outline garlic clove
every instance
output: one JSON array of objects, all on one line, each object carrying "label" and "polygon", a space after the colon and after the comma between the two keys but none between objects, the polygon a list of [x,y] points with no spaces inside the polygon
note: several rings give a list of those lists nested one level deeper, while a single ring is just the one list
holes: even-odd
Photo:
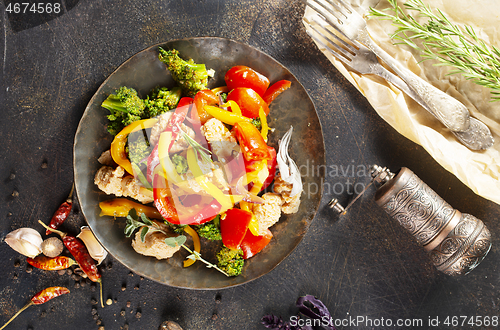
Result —
[{"label": "garlic clove", "polygon": [[11,248],[20,253],[28,257],[33,258],[40,254],[42,252],[41,245],[43,240],[39,232],[31,228],[20,228],[11,232],[5,237],[5,241]]},{"label": "garlic clove", "polygon": [[97,240],[91,230],[88,226],[81,227],[81,232],[76,236],[83,241],[88,250],[91,257],[95,260],[100,264],[107,256],[107,252]]},{"label": "garlic clove", "polygon": [[292,190],[289,197],[292,197],[299,193],[301,193],[303,189],[303,185],[299,168],[294,161],[289,155],[288,151],[289,143],[290,142],[293,130],[293,126],[291,126],[289,130],[283,136],[279,143],[279,147],[277,155],[277,164],[280,174],[281,178],[286,182],[292,185]]}]

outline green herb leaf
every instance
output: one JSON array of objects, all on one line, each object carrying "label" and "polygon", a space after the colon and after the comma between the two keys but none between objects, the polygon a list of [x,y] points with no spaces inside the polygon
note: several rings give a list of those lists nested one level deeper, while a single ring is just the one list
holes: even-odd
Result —
[{"label": "green herb leaf", "polygon": [[176,242],[175,237],[169,237],[164,240],[165,244],[166,244],[171,247],[176,247],[177,245],[177,240]]},{"label": "green herb leaf", "polygon": [[144,244],[146,235],[148,233],[149,229],[149,227],[145,226],[144,226],[141,231],[140,238],[141,236],[141,240]]},{"label": "green herb leaf", "polygon": [[177,243],[179,246],[183,245],[186,241],[187,239],[185,235],[180,235],[175,238],[175,239]]},{"label": "green herb leaf", "polygon": [[146,224],[148,226],[154,226],[154,223],[143,213],[141,213],[141,219],[145,225]]}]

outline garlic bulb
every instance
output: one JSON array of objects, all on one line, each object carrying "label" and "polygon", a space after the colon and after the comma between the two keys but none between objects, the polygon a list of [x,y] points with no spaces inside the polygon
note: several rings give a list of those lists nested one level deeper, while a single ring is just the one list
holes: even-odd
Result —
[{"label": "garlic bulb", "polygon": [[95,260],[100,264],[107,256],[107,252],[97,240],[91,230],[88,226],[81,227],[81,232],[76,236],[83,241],[88,250],[91,257]]},{"label": "garlic bulb", "polygon": [[5,241],[11,248],[20,253],[28,257],[33,258],[42,252],[41,245],[43,240],[39,232],[31,228],[21,228],[11,232],[5,237]]}]

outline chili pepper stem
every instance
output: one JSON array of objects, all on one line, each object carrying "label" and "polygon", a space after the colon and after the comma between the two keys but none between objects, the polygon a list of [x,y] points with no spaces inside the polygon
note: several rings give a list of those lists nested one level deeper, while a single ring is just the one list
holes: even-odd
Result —
[{"label": "chili pepper stem", "polygon": [[74,184],[73,182],[72,187],[68,196],[66,200],[68,202],[72,202],[72,200],[74,189]]},{"label": "chili pepper stem", "polygon": [[103,299],[103,294],[102,281],[100,278],[98,281],[100,288],[100,295],[101,307],[104,308]]},{"label": "chili pepper stem", "polygon": [[32,305],[34,305],[34,304],[31,300],[28,304],[23,307],[10,318],[8,322],[3,325],[0,329],[1,330],[5,328],[10,322],[16,318],[19,314]]},{"label": "chili pepper stem", "polygon": [[64,238],[67,234],[61,231],[51,228],[44,223],[40,220],[37,221],[46,229],[50,231],[59,235],[60,235],[61,238]]}]

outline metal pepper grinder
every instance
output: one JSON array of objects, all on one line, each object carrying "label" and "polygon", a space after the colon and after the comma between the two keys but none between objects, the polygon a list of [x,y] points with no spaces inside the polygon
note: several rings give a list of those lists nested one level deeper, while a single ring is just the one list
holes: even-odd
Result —
[{"label": "metal pepper grinder", "polygon": [[[375,202],[381,207],[394,219],[414,236],[428,253],[433,263],[439,271],[449,275],[464,275],[470,272],[485,258],[491,247],[491,235],[489,231],[481,220],[469,214],[462,213],[452,207],[438,195],[409,169],[403,167],[395,174],[384,168],[374,164],[371,171],[372,181],[377,187]],[[344,209],[335,199],[330,202],[330,207],[344,214],[354,200]]]}]

